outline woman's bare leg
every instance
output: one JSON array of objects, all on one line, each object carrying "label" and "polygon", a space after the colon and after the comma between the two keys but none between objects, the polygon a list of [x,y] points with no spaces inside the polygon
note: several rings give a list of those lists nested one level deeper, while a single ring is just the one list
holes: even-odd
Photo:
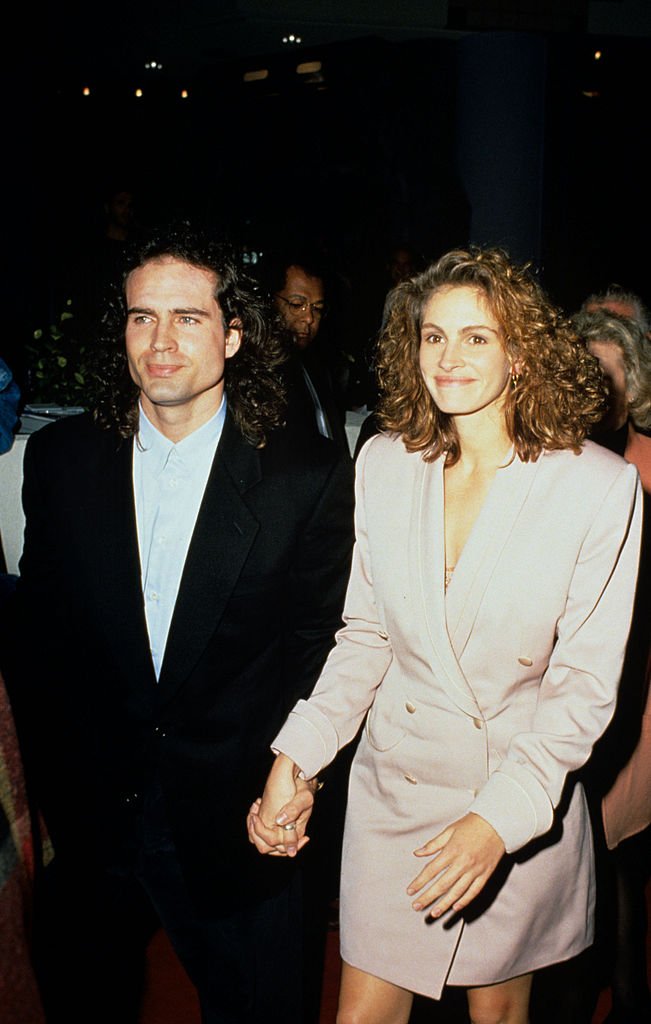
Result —
[{"label": "woman's bare leg", "polygon": [[529,1024],[529,1006],[532,978],[531,973],[488,986],[469,988],[467,993],[471,1024]]},{"label": "woman's bare leg", "polygon": [[337,1024],[408,1024],[413,998],[413,993],[351,966],[344,962],[342,966],[342,970],[337,1017]]}]

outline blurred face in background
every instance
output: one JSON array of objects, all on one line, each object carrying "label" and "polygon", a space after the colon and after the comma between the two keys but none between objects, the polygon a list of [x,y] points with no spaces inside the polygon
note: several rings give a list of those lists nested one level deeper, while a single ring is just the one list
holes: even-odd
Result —
[{"label": "blurred face in background", "polygon": [[323,282],[321,278],[309,275],[300,266],[289,266],[287,270],[283,289],[274,298],[276,307],[292,336],[295,344],[302,349],[307,348],[317,336],[324,311],[325,301]]},{"label": "blurred face in background", "polygon": [[591,340],[588,344],[589,351],[598,359],[608,387],[609,395],[609,411],[600,426],[610,429],[617,429],[625,424],[628,417],[628,398],[624,357],[622,351],[616,343],[607,341]]}]

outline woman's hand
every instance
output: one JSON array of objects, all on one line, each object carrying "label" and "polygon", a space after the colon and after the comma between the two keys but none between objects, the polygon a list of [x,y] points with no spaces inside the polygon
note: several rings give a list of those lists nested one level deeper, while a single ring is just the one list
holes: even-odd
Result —
[{"label": "woman's hand", "polygon": [[299,767],[285,755],[279,754],[276,759],[269,775],[262,798],[255,801],[250,809],[247,824],[249,839],[262,854],[294,857],[310,840],[304,833],[313,807],[315,783],[299,778]]},{"label": "woman's hand", "polygon": [[475,813],[468,813],[448,827],[436,837],[414,852],[417,857],[434,857],[410,884],[407,890],[408,895],[419,894],[412,904],[413,909],[421,910],[436,902],[436,906],[430,912],[430,917],[437,918],[451,908],[458,911],[464,908],[479,894],[499,863],[505,851],[504,843],[498,834],[485,819]]}]

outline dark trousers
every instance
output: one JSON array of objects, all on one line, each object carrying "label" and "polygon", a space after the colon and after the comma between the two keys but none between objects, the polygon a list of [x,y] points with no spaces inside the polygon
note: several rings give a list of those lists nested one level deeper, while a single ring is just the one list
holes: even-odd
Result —
[{"label": "dark trousers", "polygon": [[[305,1024],[302,1006],[301,913],[300,877],[296,873],[288,887],[267,900],[206,919],[189,897],[172,840],[155,797],[142,822],[142,840],[135,865],[129,869],[101,871],[81,862],[53,864],[42,895],[37,930],[37,964],[49,1024],[116,1024],[138,1024],[142,992],[146,944],[161,923],[198,993],[205,1024]],[[228,877],[222,881],[230,896]]]}]

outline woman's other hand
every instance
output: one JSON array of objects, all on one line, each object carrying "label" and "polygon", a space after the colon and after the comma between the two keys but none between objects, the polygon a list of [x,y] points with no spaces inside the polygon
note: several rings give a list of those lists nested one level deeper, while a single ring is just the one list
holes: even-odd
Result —
[{"label": "woman's other hand", "polygon": [[418,893],[416,900],[411,904],[414,910],[422,910],[435,903],[429,915],[436,919],[451,908],[456,911],[462,910],[479,894],[499,863],[505,851],[504,843],[493,827],[482,817],[473,813],[468,813],[448,827],[436,837],[414,852],[415,856],[433,858],[410,884],[407,890],[408,895],[412,896]]}]

